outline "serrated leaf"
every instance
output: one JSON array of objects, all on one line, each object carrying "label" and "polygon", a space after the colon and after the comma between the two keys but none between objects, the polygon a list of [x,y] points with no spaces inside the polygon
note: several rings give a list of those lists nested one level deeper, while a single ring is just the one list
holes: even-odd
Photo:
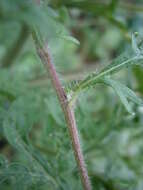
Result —
[{"label": "serrated leaf", "polygon": [[129,113],[134,114],[133,110],[132,110],[131,106],[128,101],[129,100],[139,105],[143,105],[143,100],[136,96],[136,94],[130,89],[124,85],[119,82],[106,77],[106,78],[103,79],[103,82],[112,87],[120,98],[121,102],[122,102],[126,109]]},{"label": "serrated leaf", "polygon": [[[36,176],[42,175],[42,178],[45,182],[50,183],[54,186],[56,187],[57,185],[54,178],[47,173],[43,167],[35,158],[32,153],[30,148],[28,146],[23,140],[16,129],[16,125],[14,119],[8,111],[7,116],[4,120],[3,125],[4,134],[9,143],[25,157],[28,161],[32,169],[35,173],[34,175]],[[5,180],[5,179],[6,178],[2,179]],[[39,178],[38,179],[39,181]]]},{"label": "serrated leaf", "polygon": [[127,68],[134,65],[143,65],[143,55],[139,54],[141,55],[134,54],[136,53],[131,50],[130,50],[127,52],[122,54],[114,60],[113,60],[112,64],[109,65],[104,68],[98,73],[96,72],[89,75],[83,80],[78,83],[74,88],[72,92],[72,95],[71,102],[77,97],[80,92],[84,90],[92,87],[96,85],[95,84],[101,80],[106,76],[108,76],[118,72],[120,70],[124,68]]},{"label": "serrated leaf", "polygon": [[139,62],[137,61],[139,60],[143,60],[143,56],[136,56],[136,55],[131,57],[130,59],[128,54],[123,54],[123,55],[114,60],[109,66],[105,67],[102,71],[97,74],[94,74],[94,73],[90,75],[84,80],[79,84],[82,84],[82,87],[86,87],[86,86],[91,84],[100,79],[104,77],[115,73],[124,68],[126,68],[130,66],[134,65]]},{"label": "serrated leaf", "polygon": [[73,92],[75,88],[76,89],[80,82],[80,80],[74,80],[72,81],[67,84],[66,84],[64,88],[67,93],[72,93],[72,90]]},{"label": "serrated leaf", "polygon": [[21,163],[16,162],[14,163],[8,164],[7,167],[2,168],[0,172],[0,184],[2,184],[5,180],[9,180],[9,182],[12,182],[12,186],[14,186],[14,189],[22,190],[29,189],[31,186],[32,185],[38,186],[45,183],[46,182],[45,177],[42,173],[35,173],[35,172],[31,170],[32,169],[26,166],[21,164]]}]

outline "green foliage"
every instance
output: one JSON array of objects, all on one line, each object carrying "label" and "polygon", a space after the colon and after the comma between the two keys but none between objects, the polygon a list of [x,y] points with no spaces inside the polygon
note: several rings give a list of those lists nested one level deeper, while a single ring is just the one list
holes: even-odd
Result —
[{"label": "green foliage", "polygon": [[136,97],[136,96],[130,89],[123,85],[118,82],[115,81],[108,78],[108,80],[106,77],[111,75],[121,70],[122,69],[127,68],[131,66],[138,65],[142,66],[143,58],[143,54],[141,50],[138,46],[135,38],[133,34],[132,36],[132,44],[133,52],[131,49],[128,53],[124,53],[112,62],[111,64],[104,68],[98,73],[93,73],[88,76],[83,80],[79,82],[75,82],[66,88],[70,98],[69,100],[71,104],[74,99],[75,99],[82,90],[85,90],[95,86],[98,83],[103,82],[106,84],[110,85],[116,92],[119,96],[122,102],[126,108],[129,113],[132,113],[131,108],[128,103],[127,98],[131,99],[134,102],[140,105],[142,105],[142,101]]},{"label": "green foliage", "polygon": [[[91,181],[94,189],[103,190],[119,190],[123,189],[134,190],[143,190],[142,173],[143,168],[142,163],[143,159],[142,152],[143,148],[142,137],[143,133],[142,100],[143,91],[142,68],[137,66],[142,66],[143,59],[142,42],[142,13],[138,14],[136,10],[141,10],[142,6],[142,1],[138,1],[134,4],[129,5],[132,2],[118,1],[101,2],[99,1],[50,1],[42,0],[39,7],[34,1],[8,0],[0,0],[0,7],[0,119],[0,189],[5,190],[67,190],[82,189],[74,157],[61,108],[51,86],[49,79],[36,54],[33,41],[31,37],[31,32],[34,29],[39,40],[48,42],[57,70],[63,74],[59,74],[67,93],[69,103],[73,104],[77,97],[77,105],[75,110],[78,128],[80,132],[80,139]],[[139,34],[132,35],[132,49],[130,44],[129,31],[139,31]],[[113,59],[112,64],[106,65],[109,60]],[[126,110],[130,113],[136,113],[131,115],[127,114]],[[115,93],[119,96],[119,102],[115,94]],[[115,56],[119,54],[123,52],[119,57]],[[132,11],[132,15],[128,13]]]},{"label": "green foliage", "polygon": [[134,114],[130,105],[128,102],[128,99],[135,103],[139,105],[143,105],[143,101],[139,98],[136,95],[133,91],[124,85],[119,82],[106,77],[107,78],[103,79],[103,82],[108,85],[112,87],[115,91],[119,97],[121,101],[129,113]]}]

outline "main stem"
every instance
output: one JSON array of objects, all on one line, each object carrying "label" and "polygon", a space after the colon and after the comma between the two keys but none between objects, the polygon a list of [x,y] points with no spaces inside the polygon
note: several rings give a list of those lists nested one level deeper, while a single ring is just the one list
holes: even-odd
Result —
[{"label": "main stem", "polygon": [[89,180],[87,171],[82,152],[80,145],[80,142],[78,134],[74,112],[73,108],[69,105],[67,97],[65,92],[60,81],[53,63],[50,52],[48,46],[42,48],[38,47],[38,49],[37,47],[38,53],[42,61],[45,65],[47,70],[48,70],[50,77],[52,81],[53,86],[55,89],[60,103],[63,111],[68,128],[72,143],[72,145],[79,170],[84,190],[91,190],[91,185]]}]

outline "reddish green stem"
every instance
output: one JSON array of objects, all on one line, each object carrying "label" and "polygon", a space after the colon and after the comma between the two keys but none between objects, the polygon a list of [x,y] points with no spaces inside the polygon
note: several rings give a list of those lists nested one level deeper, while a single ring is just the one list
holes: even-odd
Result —
[{"label": "reddish green stem", "polygon": [[53,86],[55,89],[60,103],[63,111],[68,128],[72,143],[72,145],[77,163],[79,169],[80,175],[82,182],[84,190],[91,190],[91,187],[86,167],[84,160],[84,159],[80,145],[80,139],[79,141],[78,131],[76,126],[76,122],[73,108],[68,104],[68,100],[65,92],[60,81],[53,63],[52,60],[50,52],[48,47],[47,46],[43,48],[38,47],[38,53],[42,61],[45,65],[47,70],[48,70],[50,77],[52,81]]}]

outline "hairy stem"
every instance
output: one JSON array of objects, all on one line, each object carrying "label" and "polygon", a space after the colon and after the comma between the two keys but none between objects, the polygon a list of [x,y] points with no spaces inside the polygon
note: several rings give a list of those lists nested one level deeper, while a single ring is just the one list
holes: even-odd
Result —
[{"label": "hairy stem", "polygon": [[48,70],[50,77],[52,81],[53,86],[55,89],[60,103],[63,111],[68,128],[72,143],[72,145],[79,170],[84,190],[91,190],[91,187],[86,167],[84,160],[84,159],[80,145],[80,139],[79,141],[78,131],[76,126],[76,122],[73,108],[69,105],[67,97],[65,92],[60,81],[53,63],[52,60],[50,52],[48,48],[48,46],[41,48],[43,47],[38,46],[37,49],[39,55],[42,61],[45,65],[47,70]]},{"label": "hairy stem", "polygon": [[29,33],[28,30],[28,28],[24,23],[22,27],[18,38],[14,45],[13,45],[11,49],[8,50],[8,54],[7,52],[6,54],[3,58],[1,62],[2,62],[2,67],[10,67],[13,63],[17,56],[21,50],[27,38]]}]

